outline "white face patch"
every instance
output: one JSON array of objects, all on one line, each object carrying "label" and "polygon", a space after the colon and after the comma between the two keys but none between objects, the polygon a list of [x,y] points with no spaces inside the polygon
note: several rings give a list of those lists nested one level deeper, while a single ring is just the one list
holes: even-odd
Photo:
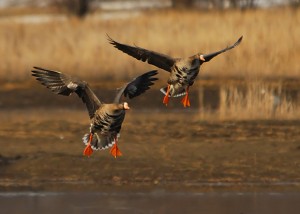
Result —
[{"label": "white face patch", "polygon": [[123,107],[125,110],[129,110],[130,108],[127,102],[124,102]]},{"label": "white face patch", "polygon": [[66,86],[70,89],[74,90],[79,86],[75,83],[71,82]]},{"label": "white face patch", "polygon": [[199,60],[205,61],[205,59],[203,55],[201,54],[199,58],[201,59]]}]

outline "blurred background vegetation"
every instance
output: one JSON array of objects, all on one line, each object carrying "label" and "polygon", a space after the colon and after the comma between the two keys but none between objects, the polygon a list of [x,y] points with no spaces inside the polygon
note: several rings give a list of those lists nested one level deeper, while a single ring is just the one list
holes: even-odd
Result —
[{"label": "blurred background vegetation", "polygon": [[244,35],[244,41],[238,48],[215,59],[202,68],[203,77],[273,78],[290,77],[298,77],[300,71],[299,58],[300,54],[299,29],[300,16],[299,9],[299,0],[195,0],[159,0],[153,1],[141,0],[119,1],[81,0],[0,0],[0,53],[2,57],[0,67],[0,79],[5,82],[28,81],[28,72],[32,66],[42,66],[84,76],[87,80],[104,79],[127,79],[138,73],[152,68],[121,53],[108,44],[106,34],[110,35],[113,39],[124,43],[133,44],[177,57],[189,56],[199,52],[207,53],[218,50],[234,42],[239,36]]},{"label": "blurred background vegetation", "polygon": [[[35,84],[29,73],[33,65],[61,71],[78,76],[94,85],[111,89],[120,86],[120,82],[126,81],[143,72],[156,68],[145,63],[140,62],[113,48],[107,41],[107,34],[117,41],[146,48],[176,57],[187,57],[199,52],[207,53],[221,49],[233,43],[243,34],[244,38],[241,45],[203,65],[194,92],[198,86],[199,107],[205,115],[212,110],[213,116],[216,109],[221,118],[234,117],[238,114],[241,118],[254,117],[253,115],[268,117],[274,115],[274,110],[284,118],[294,118],[300,115],[299,106],[300,46],[300,15],[299,0],[161,0],[149,1],[145,0],[111,1],[88,0],[0,0],[0,54],[1,58],[0,69],[0,80],[3,90]],[[160,82],[153,87],[161,87],[165,84],[168,73],[163,71],[159,74]],[[280,102],[275,103],[279,98]]]}]

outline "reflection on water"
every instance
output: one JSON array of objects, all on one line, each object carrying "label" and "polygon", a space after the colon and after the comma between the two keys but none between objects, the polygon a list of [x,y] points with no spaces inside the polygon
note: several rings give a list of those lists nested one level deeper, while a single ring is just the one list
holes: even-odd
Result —
[{"label": "reflection on water", "polygon": [[[130,100],[130,104],[135,111],[146,112],[186,112],[197,113],[200,118],[206,120],[211,118],[225,120],[272,119],[290,119],[294,120],[300,118],[300,91],[298,86],[300,82],[299,80],[291,81],[275,81],[271,82],[257,81],[237,81],[229,80],[222,82],[218,80],[201,80],[196,86],[190,89],[189,98],[190,96],[191,107],[185,109],[182,105],[180,97],[170,99],[168,107],[162,104],[163,95],[157,88],[147,91],[147,96],[141,96],[136,99]],[[45,108],[49,109],[54,108],[63,108],[81,110],[85,109],[83,103],[78,100],[77,96],[71,96],[67,99],[62,96],[55,96],[44,89],[37,90],[34,88],[17,88],[8,90],[0,90],[0,109],[14,109],[22,106],[22,109],[29,108]],[[107,103],[112,101],[112,99],[115,95],[115,90],[104,88],[99,85],[92,85],[93,91],[99,96],[102,101]]]},{"label": "reflection on water", "polygon": [[224,213],[240,214],[245,213],[257,213],[270,214],[289,213],[287,214],[299,213],[300,203],[300,193],[207,193],[167,193],[163,191],[158,191],[150,193],[53,193],[49,192],[39,193],[32,193],[28,192],[20,193],[0,193],[0,205],[1,213],[8,213],[12,214],[17,213],[29,214],[36,213],[53,213],[57,214],[64,213],[157,213],[207,213],[211,214]]},{"label": "reflection on water", "polygon": [[271,83],[267,82],[262,82],[250,81],[244,82],[232,83],[221,83],[206,85],[204,84],[199,87],[198,93],[200,105],[203,108],[208,108],[213,110],[217,110],[221,107],[223,103],[230,104],[234,103],[235,104],[241,103],[246,104],[248,100],[248,102],[255,102],[257,105],[257,101],[266,102],[270,101],[270,103],[278,105],[284,101],[284,100],[291,103],[296,105],[298,104],[299,90],[300,89],[296,86],[300,83],[296,82],[286,82],[284,85],[281,81]]},{"label": "reflection on water", "polygon": [[[299,110],[300,115],[300,104],[299,100],[300,94],[299,86],[300,81],[273,81],[275,82],[237,81],[229,80],[222,82],[216,80],[212,81],[206,80],[201,80],[196,87],[190,89],[190,94],[191,107],[184,110],[197,111],[204,113],[214,113],[218,112],[222,115],[231,115],[242,114],[254,115],[259,113],[258,118],[262,116],[281,116],[291,115]],[[20,96],[23,98],[18,100],[17,106],[28,107],[56,107],[70,107],[82,109],[82,104],[76,96],[67,99],[63,97],[58,96],[53,99],[53,94],[47,93],[46,89],[38,91],[31,88],[26,89],[22,88],[20,89],[6,90],[0,91],[0,107],[10,109],[16,107],[16,96]],[[137,99],[130,100],[130,104],[139,110],[149,110],[165,111],[182,110],[181,97],[177,98],[172,98],[167,109],[162,103],[163,95],[158,89],[148,90],[147,96],[141,96]],[[110,89],[102,88],[98,86],[92,86],[95,93],[105,102],[111,102],[111,97],[114,97],[115,91]]]}]

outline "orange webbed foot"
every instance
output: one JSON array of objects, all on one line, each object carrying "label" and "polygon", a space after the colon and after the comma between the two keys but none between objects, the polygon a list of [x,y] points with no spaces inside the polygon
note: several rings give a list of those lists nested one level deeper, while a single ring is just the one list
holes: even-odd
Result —
[{"label": "orange webbed foot", "polygon": [[91,132],[90,134],[88,144],[85,148],[83,152],[83,155],[86,156],[90,157],[92,155],[93,151],[92,147],[91,149],[91,144],[90,144],[93,138],[93,134]]},{"label": "orange webbed foot", "polygon": [[169,100],[169,95],[170,89],[170,85],[168,85],[166,94],[164,98],[163,99],[163,105],[164,103],[167,107]]},{"label": "orange webbed foot", "polygon": [[110,151],[111,155],[115,157],[116,158],[120,156],[122,156],[122,154],[118,147],[116,143],[115,143],[111,149]]},{"label": "orange webbed foot", "polygon": [[186,94],[182,100],[181,103],[182,103],[184,107],[190,107],[190,102],[188,96],[188,94]]},{"label": "orange webbed foot", "polygon": [[88,144],[85,148],[83,152],[83,155],[86,156],[90,157],[92,155],[93,151],[93,149],[92,149],[90,144]]},{"label": "orange webbed foot", "polygon": [[167,96],[166,94],[163,100],[163,105],[164,103],[167,107],[169,100],[168,94]]},{"label": "orange webbed foot", "polygon": [[184,107],[190,107],[189,94],[188,95],[189,89],[189,87],[186,88],[186,93],[181,102],[182,103]]}]

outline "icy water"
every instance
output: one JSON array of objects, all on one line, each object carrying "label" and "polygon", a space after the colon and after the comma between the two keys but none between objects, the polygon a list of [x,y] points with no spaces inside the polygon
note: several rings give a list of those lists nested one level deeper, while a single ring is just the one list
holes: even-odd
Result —
[{"label": "icy water", "polygon": [[51,192],[33,193],[29,192],[17,193],[0,193],[0,209],[1,213],[17,214],[18,213],[27,214],[41,213],[45,214],[50,213],[60,214],[69,213],[131,213],[183,213],[230,214],[248,214],[252,213],[275,214],[298,214],[300,209],[300,193],[280,193],[276,192],[268,193],[234,193],[230,192],[224,193],[169,193],[162,191],[148,193],[59,193]]}]

